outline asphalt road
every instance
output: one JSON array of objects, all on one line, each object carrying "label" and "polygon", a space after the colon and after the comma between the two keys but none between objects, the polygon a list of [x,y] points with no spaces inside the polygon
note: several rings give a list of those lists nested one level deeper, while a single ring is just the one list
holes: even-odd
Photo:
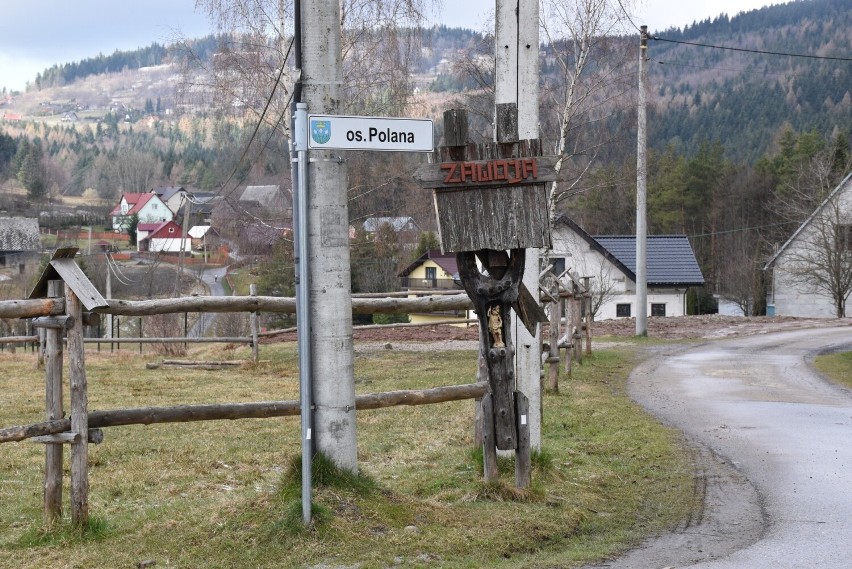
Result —
[{"label": "asphalt road", "polygon": [[629,382],[630,396],[667,423],[681,430],[694,447],[697,478],[696,490],[705,507],[673,533],[653,540],[622,557],[593,567],[654,569],[688,567],[722,569],[770,569],[852,568],[852,391],[828,383],[810,368],[808,359],[824,350],[852,349],[852,329],[847,327],[803,330],[754,336],[684,348],[666,348],[636,369]]},{"label": "asphalt road", "polygon": [[[222,282],[227,271],[227,266],[223,267],[215,267],[206,269],[201,272],[200,278],[206,284],[210,291],[210,296],[224,296],[224,288]],[[209,313],[201,312],[199,318],[188,332],[186,336],[195,338],[204,337],[218,315],[214,313]]]}]

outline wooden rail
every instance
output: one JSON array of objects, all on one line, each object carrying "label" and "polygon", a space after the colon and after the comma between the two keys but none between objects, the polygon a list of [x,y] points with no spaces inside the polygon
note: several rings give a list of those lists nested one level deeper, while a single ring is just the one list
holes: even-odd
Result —
[{"label": "wooden rail", "polygon": [[[280,417],[298,415],[300,411],[299,400],[223,404],[189,405],[166,407],[151,407],[93,411],[88,414],[88,428],[98,428],[139,424],[146,425],[159,423]],[[402,390],[358,395],[354,405],[358,411],[404,405],[408,406],[431,404],[482,397],[489,390],[486,381],[468,384],[439,387],[422,390]],[[29,438],[62,433],[71,429],[70,419],[59,419],[27,425],[10,427],[0,430],[0,443],[21,441]]]},{"label": "wooden rail", "polygon": [[[147,316],[172,313],[197,312],[225,313],[232,312],[263,312],[295,314],[295,299],[291,297],[246,296],[209,297],[192,296],[170,299],[159,299],[139,301],[109,299],[108,306],[95,309],[94,313],[128,316]],[[352,298],[352,311],[357,314],[431,312],[472,309],[472,304],[466,294],[444,294],[408,298]],[[46,299],[0,301],[0,318],[27,318],[65,314],[65,303],[63,298],[44,298]]]}]

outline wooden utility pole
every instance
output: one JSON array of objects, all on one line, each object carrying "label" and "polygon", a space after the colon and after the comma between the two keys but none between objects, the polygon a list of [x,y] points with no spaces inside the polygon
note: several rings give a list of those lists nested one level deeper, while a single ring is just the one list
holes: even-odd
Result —
[{"label": "wooden utility pole", "polygon": [[647,53],[647,26],[642,25],[640,35],[639,80],[638,97],[637,156],[636,264],[636,336],[647,336],[648,315],[647,296],[647,139],[646,128],[647,124],[646,107]]},{"label": "wooden utility pole", "polygon": [[[539,0],[497,0],[496,7],[495,56],[495,71],[496,81],[495,104],[515,103],[518,109],[517,134],[519,139],[539,139],[538,91],[539,73]],[[529,400],[528,416],[530,443],[534,448],[541,448],[541,349],[538,328],[533,335],[514,317],[513,322],[513,334],[516,339],[516,357],[515,361],[517,387]],[[539,275],[539,249],[527,248],[523,283],[527,289],[537,295]]]},{"label": "wooden utility pole", "polygon": [[[351,298],[348,205],[346,191],[346,163],[335,150],[312,150],[308,178],[310,202],[307,206],[309,262],[309,286],[311,325],[311,348],[314,414],[313,420],[315,449],[330,459],[339,467],[357,472],[357,458]],[[307,112],[319,114],[339,114],[343,74],[341,49],[340,0],[301,0],[302,102],[307,104]]]}]

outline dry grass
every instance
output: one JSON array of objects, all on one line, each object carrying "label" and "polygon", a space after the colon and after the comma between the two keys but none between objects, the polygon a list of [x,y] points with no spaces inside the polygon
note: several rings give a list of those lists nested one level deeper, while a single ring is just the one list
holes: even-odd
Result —
[{"label": "dry grass", "polygon": [[818,356],[814,359],[814,366],[823,374],[836,383],[852,388],[852,352],[839,352],[837,353],[829,354]]},{"label": "dry grass", "polygon": [[[677,436],[640,412],[624,394],[624,382],[631,365],[630,353],[600,352],[577,371],[573,381],[563,380],[563,395],[545,397],[544,451],[536,457],[532,490],[514,490],[512,461],[502,460],[503,477],[497,484],[483,484],[478,453],[472,449],[472,402],[359,412],[357,426],[362,477],[317,483],[314,495],[317,513],[310,529],[301,527],[294,463],[299,455],[298,419],[250,420],[109,428],[103,445],[90,447],[92,528],[86,533],[75,532],[66,521],[52,533],[41,531],[41,481],[44,449],[33,443],[2,444],[0,455],[0,567],[132,567],[142,560],[155,559],[158,567],[282,567],[329,566],[566,567],[613,553],[645,535],[676,524],[692,506],[691,471],[677,448]],[[262,364],[235,372],[148,371],[137,352],[86,353],[91,409],[207,402],[295,399],[299,388],[293,344],[263,345]],[[394,350],[358,355],[355,366],[359,393],[469,382],[476,370],[473,352],[418,353]],[[42,416],[43,380],[31,354],[0,354],[0,426],[35,422]],[[246,358],[245,349],[209,348],[190,352],[200,359]]]}]

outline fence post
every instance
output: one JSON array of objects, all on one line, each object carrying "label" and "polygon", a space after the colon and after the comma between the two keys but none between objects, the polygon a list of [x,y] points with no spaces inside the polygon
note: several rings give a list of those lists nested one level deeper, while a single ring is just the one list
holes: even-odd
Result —
[{"label": "fence post", "polygon": [[73,325],[67,332],[67,347],[69,354],[69,370],[71,405],[71,431],[76,436],[71,448],[71,516],[73,524],[77,526],[87,526],[89,514],[88,499],[89,482],[88,475],[88,401],[83,339],[82,306],[79,299],[69,285],[65,283],[66,314],[73,318]]},{"label": "fence post", "polygon": [[558,393],[559,389],[559,337],[561,318],[561,300],[559,296],[559,287],[557,283],[553,290],[554,300],[550,304],[550,340],[549,351],[547,361],[549,364],[549,381],[548,390],[554,393]]},{"label": "fence post", "polygon": [[[64,418],[62,380],[63,356],[62,330],[58,328],[38,328],[39,334],[44,340],[43,358],[45,370],[45,421]],[[63,458],[63,443],[46,443],[45,448],[44,498],[44,523],[47,528],[52,527],[62,514]],[[48,281],[47,297],[59,297],[63,292],[63,282],[59,280]]]},{"label": "fence post", "polygon": [[[258,341],[259,337],[258,320],[258,316],[257,311],[252,311],[250,314],[250,325],[252,340],[252,347],[253,361],[256,365],[259,360],[259,348]],[[256,284],[250,284],[250,296],[255,297],[257,294],[257,289]]]}]

